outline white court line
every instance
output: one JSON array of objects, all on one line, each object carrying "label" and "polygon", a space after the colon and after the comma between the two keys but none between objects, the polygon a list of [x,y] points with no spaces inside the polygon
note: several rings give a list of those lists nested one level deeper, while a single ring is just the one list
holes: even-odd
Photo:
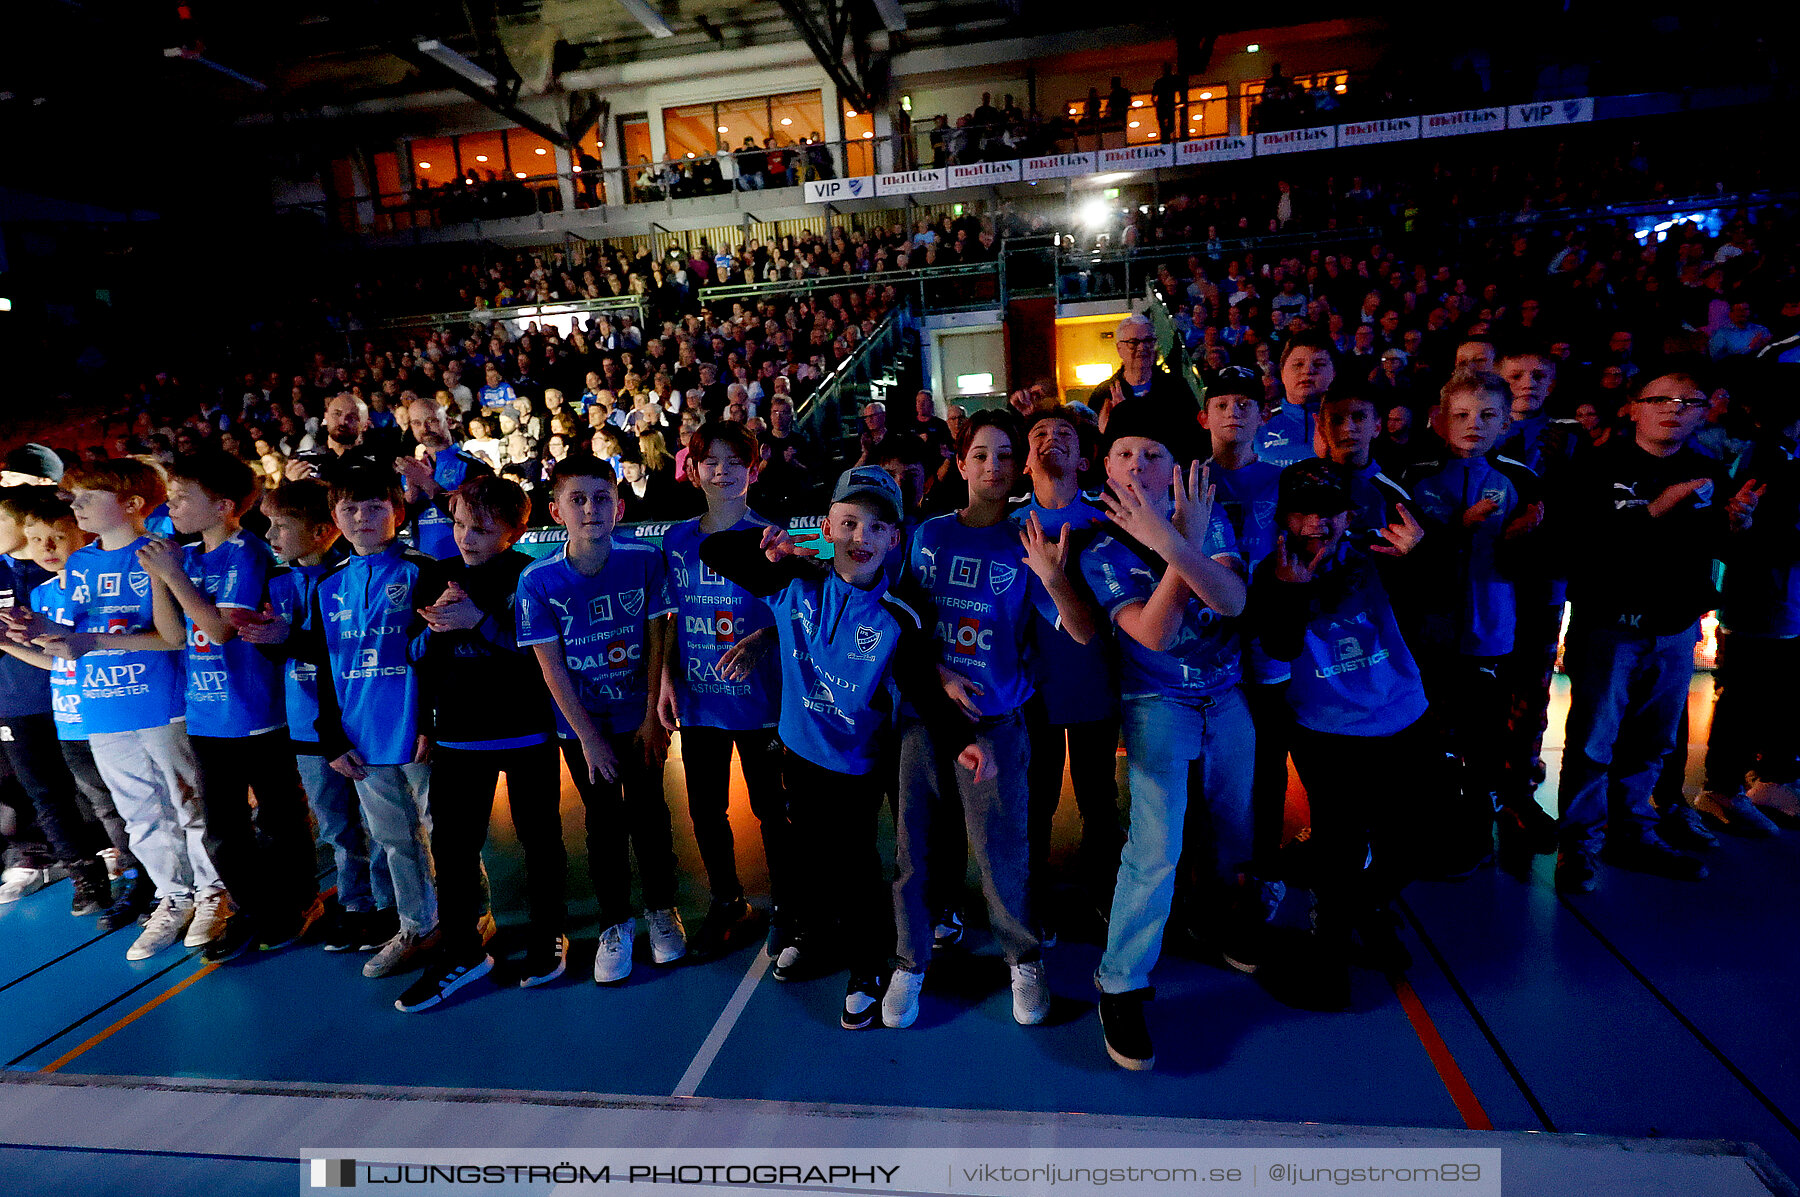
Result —
[{"label": "white court line", "polygon": [[759,982],[770,967],[771,962],[766,952],[758,945],[752,964],[673,1091],[673,1097],[694,1097],[698,1087],[748,1003]]}]

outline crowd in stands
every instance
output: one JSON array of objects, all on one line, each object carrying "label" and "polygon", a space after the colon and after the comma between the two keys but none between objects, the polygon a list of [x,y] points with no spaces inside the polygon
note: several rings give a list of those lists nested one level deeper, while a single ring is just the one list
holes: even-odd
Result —
[{"label": "crowd in stands", "polygon": [[[1174,246],[1156,277],[1157,312],[1120,323],[1118,373],[1083,396],[1026,386],[1000,411],[868,405],[855,457],[835,460],[795,431],[795,407],[882,319],[895,297],[868,282],[708,304],[698,287],[989,256],[1006,229],[983,217],[629,261],[604,246],[409,280],[409,299],[447,286],[462,309],[606,288],[647,297],[649,322],[604,313],[546,326],[351,332],[352,354],[258,361],[227,386],[146,380],[101,442],[63,452],[32,445],[6,458],[5,497],[9,695],[41,694],[43,708],[0,713],[19,777],[63,777],[30,795],[43,838],[12,837],[5,901],[42,889],[52,862],[76,875],[76,910],[122,928],[147,915],[133,959],[187,941],[221,962],[296,942],[327,914],[311,872],[307,805],[334,851],[338,903],[326,947],[368,951],[371,978],[424,968],[395,1004],[422,1011],[492,974],[479,861],[498,772],[505,772],[526,862],[532,938],[509,978],[529,988],[561,977],[567,957],[556,747],[581,793],[602,931],[594,980],[626,979],[641,908],[655,963],[686,955],[661,764],[676,727],[711,900],[694,947],[711,955],[762,931],[737,875],[723,795],[736,749],[770,866],[777,979],[849,966],[842,1026],[911,1025],[930,957],[963,941],[967,854],[977,856],[989,924],[1010,967],[1014,1019],[1033,1026],[1050,1008],[1043,956],[1057,938],[1047,837],[1068,762],[1082,821],[1080,924],[1107,945],[1096,979],[1105,1050],[1130,1070],[1155,1062],[1143,1009],[1168,922],[1198,951],[1250,973],[1272,961],[1266,926],[1300,876],[1317,898],[1303,1001],[1344,1008],[1353,964],[1399,974],[1411,964],[1390,903],[1411,879],[1465,876],[1500,856],[1557,853],[1557,887],[1583,894],[1611,867],[1696,882],[1719,832],[1771,836],[1796,803],[1791,652],[1800,624],[1797,236],[1777,203],[1640,238],[1612,221],[1563,230],[1517,220],[1501,235],[1216,254],[1191,234],[1243,201],[1194,194],[1137,213],[1126,240]],[[1319,227],[1420,201],[1449,204],[1472,179],[1450,175],[1409,189],[1282,182],[1271,218]],[[1683,796],[1687,683],[1721,559],[1727,642],[1702,794]],[[1572,605],[1568,742],[1554,818],[1539,804],[1543,732],[1566,602]],[[1280,841],[1290,752],[1311,805],[1303,869]],[[546,515],[567,531],[567,549],[532,564],[509,546]],[[875,850],[876,813],[888,798],[898,811],[898,876],[886,878]],[[778,524],[824,511],[829,559],[817,559]],[[1568,186],[1602,191],[1647,171],[1627,156]],[[659,543],[612,535],[618,521],[673,522]],[[93,863],[103,848],[136,879],[115,891]],[[472,718],[470,694],[508,694],[503,714]],[[1113,776],[1122,737],[1129,781],[1128,831]],[[1509,183],[1543,196],[1550,169]],[[890,681],[910,704],[890,717]]]}]

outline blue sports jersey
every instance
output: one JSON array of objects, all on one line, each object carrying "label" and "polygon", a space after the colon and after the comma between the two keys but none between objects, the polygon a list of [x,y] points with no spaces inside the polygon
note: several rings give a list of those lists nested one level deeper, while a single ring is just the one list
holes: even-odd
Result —
[{"label": "blue sports jersey", "polygon": [[1280,468],[1315,457],[1314,444],[1314,415],[1302,404],[1284,403],[1280,411],[1264,424],[1258,435],[1256,450],[1259,459]]},{"label": "blue sports jersey", "polygon": [[377,553],[349,557],[317,582],[309,623],[323,643],[323,656],[313,659],[330,667],[318,688],[320,715],[317,724],[322,753],[333,759],[354,748],[368,765],[401,765],[413,760],[421,724],[418,682],[411,661],[411,639],[424,626],[415,609],[432,604],[443,590],[435,562],[395,541]]},{"label": "blue sports jersey", "polygon": [[[1422,576],[1415,603],[1423,619],[1423,634],[1433,646],[1449,652],[1480,657],[1497,657],[1512,652],[1517,616],[1514,586],[1499,565],[1504,529],[1535,496],[1520,493],[1531,473],[1522,464],[1501,459],[1451,457],[1419,464],[1408,472],[1408,487],[1428,530],[1416,553]],[[1464,512],[1485,498],[1497,504],[1497,508],[1473,529],[1464,526]]]},{"label": "blue sports jersey", "polygon": [[[1043,622],[1040,614],[1035,647],[1029,662],[1034,688],[1041,697],[1049,722],[1062,725],[1114,717],[1118,706],[1117,654],[1109,627],[1099,627],[1090,643],[1082,644],[1052,622]],[[1014,527],[1023,527],[1035,512],[1047,537],[1058,538],[1064,526],[1071,527],[1071,553],[1079,553],[1084,546],[1084,534],[1106,522],[1106,513],[1079,496],[1064,508],[1044,509],[1032,496],[1013,510]],[[1070,568],[1078,590],[1086,590],[1078,568]],[[1068,564],[1078,566],[1077,558]]]},{"label": "blue sports jersey", "polygon": [[1027,664],[1035,638],[1034,621],[1040,618],[1055,626],[1059,615],[1043,585],[1026,564],[1018,527],[1009,520],[983,528],[966,527],[957,513],[927,519],[913,533],[908,551],[907,578],[931,599],[936,615],[935,633],[943,664],[982,687],[973,702],[982,717],[997,717],[1018,710],[1035,692]]},{"label": "blue sports jersey", "polygon": [[[59,740],[86,741],[88,736],[81,718],[81,698],[77,662],[56,657],[48,676],[52,713]],[[51,578],[35,588],[29,597],[30,607],[54,623],[72,627],[72,617],[68,609],[69,592],[63,579],[67,575]]]},{"label": "blue sports jersey", "polygon": [[[597,576],[584,576],[567,559],[567,548],[528,567],[520,576],[517,596],[518,644],[521,648],[560,642],[583,706],[605,734],[634,732],[646,718],[649,690],[646,647],[648,622],[675,611],[662,554],[649,544],[614,537],[608,558]],[[566,737],[575,735],[559,708],[557,714],[559,734]]]},{"label": "blue sports jersey", "polygon": [[1400,504],[1410,500],[1411,496],[1403,486],[1384,473],[1379,462],[1372,458],[1367,464],[1359,468],[1344,470],[1352,504],[1352,516],[1349,529],[1352,534],[1364,534],[1357,542],[1362,543],[1385,529],[1398,518],[1397,510]]},{"label": "blue sports jersey", "polygon": [[[1282,467],[1258,459],[1236,469],[1227,469],[1215,460],[1209,462],[1209,479],[1216,489],[1216,509],[1223,511],[1234,532],[1238,549],[1250,574],[1273,549],[1277,529],[1277,488]],[[1272,684],[1284,681],[1290,676],[1289,665],[1266,654],[1255,635],[1245,634],[1243,667],[1249,681],[1258,684]]]},{"label": "blue sports jersey", "polygon": [[[1185,605],[1180,631],[1168,650],[1154,651],[1121,630],[1121,693],[1124,698],[1163,696],[1189,701],[1211,697],[1229,689],[1240,681],[1239,627],[1190,594]],[[1111,620],[1116,623],[1121,611],[1132,604],[1148,602],[1167,567],[1158,556],[1127,542],[1112,525],[1081,556],[1081,571]],[[1222,511],[1213,510],[1204,549],[1211,557],[1239,560],[1234,538]]]},{"label": "blue sports jersey", "polygon": [[174,539],[177,535],[165,503],[155,508],[146,519],[146,530],[148,535],[160,539]]},{"label": "blue sports jersey", "polygon": [[[222,645],[214,642],[185,616],[188,734],[235,739],[281,729],[285,721],[279,665],[256,646],[234,637]],[[262,540],[240,529],[211,552],[198,542],[184,548],[184,570],[192,584],[222,612],[231,609],[260,611],[268,594],[269,578],[277,567],[272,549]]]},{"label": "blue sports jersey", "polygon": [[[0,652],[0,719],[43,715],[52,711],[49,681],[44,669]],[[29,606],[33,592],[48,579],[47,573],[34,563],[8,555],[0,555],[0,609]]]},{"label": "blue sports jersey", "polygon": [[[286,661],[283,680],[284,702],[290,739],[298,743],[317,744],[320,738],[315,725],[319,715],[316,665],[302,656],[291,654]],[[274,576],[269,583],[269,604],[277,616],[288,621],[290,642],[309,624],[313,596],[320,579],[338,565],[335,560],[313,566],[292,566]]]},{"label": "blue sports jersey", "polygon": [[[460,555],[453,536],[453,521],[442,501],[427,501],[418,511],[415,522],[415,548],[435,560],[446,560]],[[433,479],[447,494],[459,488],[467,478],[493,472],[485,463],[455,447],[438,452],[433,467]]]},{"label": "blue sports jersey", "polygon": [[517,396],[510,384],[503,382],[495,386],[483,386],[479,392],[479,404],[484,409],[496,409],[508,406]]},{"label": "blue sports jersey", "polygon": [[[181,655],[171,651],[149,650],[122,651],[95,650],[77,662],[80,711],[89,735],[148,729],[185,721],[184,682]],[[78,631],[117,634],[155,632],[151,578],[138,561],[135,553],[149,542],[143,537],[119,549],[107,551],[97,542],[74,552],[67,565],[69,623]]]},{"label": "blue sports jersey", "polygon": [[[767,604],[715,572],[699,557],[699,545],[704,536],[697,518],[674,525],[663,535],[661,543],[676,609],[678,657],[671,665],[682,724],[736,731],[775,727],[779,716],[780,669],[774,653],[764,654],[752,676],[741,681],[727,681],[717,672],[722,657],[744,638],[775,623]],[[767,527],[769,522],[749,512],[731,530]]]}]

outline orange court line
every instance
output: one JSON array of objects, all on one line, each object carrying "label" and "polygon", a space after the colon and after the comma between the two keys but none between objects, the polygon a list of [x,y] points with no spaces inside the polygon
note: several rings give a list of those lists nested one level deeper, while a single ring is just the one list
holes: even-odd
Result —
[{"label": "orange court line", "polygon": [[173,997],[220,967],[220,963],[211,963],[205,965],[199,970],[64,1054],[38,1071],[45,1073],[55,1072],[169,999]]},{"label": "orange court line", "polygon": [[1418,996],[1404,977],[1392,976],[1390,982],[1418,1038],[1432,1062],[1449,1095],[1469,1129],[1493,1130],[1493,1125]]}]

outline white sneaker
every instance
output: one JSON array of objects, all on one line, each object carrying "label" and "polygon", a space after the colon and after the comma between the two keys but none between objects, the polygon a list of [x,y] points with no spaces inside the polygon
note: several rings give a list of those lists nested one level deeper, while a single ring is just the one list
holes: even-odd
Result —
[{"label": "white sneaker", "polygon": [[1051,1007],[1051,993],[1047,983],[1044,962],[1040,960],[1011,965],[1011,987],[1014,1019],[1019,1025],[1040,1025],[1049,1014]]},{"label": "white sneaker", "polygon": [[595,959],[594,982],[603,984],[619,982],[627,978],[632,970],[632,958],[636,929],[636,919],[629,919],[606,929],[601,935]]},{"label": "white sneaker", "polygon": [[24,897],[45,887],[49,880],[47,870],[21,866],[6,869],[0,875],[0,904],[16,902]]},{"label": "white sneaker", "polygon": [[1793,784],[1766,782],[1758,779],[1751,782],[1747,789],[1747,796],[1755,806],[1772,810],[1792,818],[1800,818],[1800,793]]},{"label": "white sneaker", "polygon": [[198,896],[194,903],[192,920],[188,927],[183,946],[191,948],[205,946],[220,934],[232,912],[227,893],[223,890],[212,890]]},{"label": "white sneaker", "polygon": [[195,905],[191,900],[170,896],[161,900],[151,914],[140,935],[128,950],[127,959],[133,961],[146,959],[172,946],[195,917]]},{"label": "white sneaker", "polygon": [[1778,834],[1779,827],[1743,793],[1729,794],[1724,792],[1707,790],[1692,800],[1691,805],[1697,811],[1716,820],[1735,833],[1752,837],[1764,838]]},{"label": "white sneaker", "polygon": [[437,945],[438,937],[436,931],[423,934],[402,929],[386,942],[363,966],[363,975],[368,978],[383,978],[407,971],[418,964],[423,956]]},{"label": "white sneaker", "polygon": [[669,964],[679,960],[686,954],[687,948],[685,931],[677,909],[670,908],[645,912],[654,963],[661,965]]},{"label": "white sneaker", "polygon": [[891,974],[888,988],[881,1001],[881,1018],[884,1026],[895,1029],[905,1029],[915,1022],[919,1012],[919,1000],[924,974],[897,968]]}]

